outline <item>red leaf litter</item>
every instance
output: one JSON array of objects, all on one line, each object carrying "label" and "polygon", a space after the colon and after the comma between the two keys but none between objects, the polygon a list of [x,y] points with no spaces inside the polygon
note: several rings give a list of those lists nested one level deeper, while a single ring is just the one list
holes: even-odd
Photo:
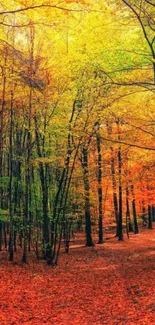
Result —
[{"label": "red leaf litter", "polygon": [[131,235],[130,240],[126,239],[124,242],[120,242],[115,238],[111,238],[103,244],[90,248],[78,245],[72,246],[69,254],[65,254],[62,249],[58,267],[54,267],[48,266],[44,260],[36,261],[32,253],[29,257],[29,262],[25,265],[21,264],[16,255],[13,263],[7,261],[8,256],[6,252],[1,252],[0,279],[0,325],[17,325],[21,324],[26,325],[100,325],[104,324],[109,325],[140,325],[155,324],[155,230],[150,231],[146,229],[139,235]]}]

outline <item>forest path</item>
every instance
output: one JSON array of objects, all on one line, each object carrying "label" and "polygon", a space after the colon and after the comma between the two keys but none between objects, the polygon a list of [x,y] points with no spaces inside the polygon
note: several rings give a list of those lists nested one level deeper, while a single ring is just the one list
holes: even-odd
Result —
[{"label": "forest path", "polygon": [[1,253],[0,278],[0,325],[15,325],[19,324],[30,325],[77,325],[100,325],[104,324],[109,325],[140,325],[155,324],[155,229],[151,230],[144,229],[140,235],[131,235],[129,240],[127,239],[123,242],[119,242],[116,238],[112,238],[102,245],[97,245],[93,248],[81,247],[71,248],[69,255],[62,253],[59,262],[59,266],[55,268],[47,266],[44,261],[36,261],[31,257],[29,264],[25,265],[15,262],[12,264],[6,261],[6,253]]}]

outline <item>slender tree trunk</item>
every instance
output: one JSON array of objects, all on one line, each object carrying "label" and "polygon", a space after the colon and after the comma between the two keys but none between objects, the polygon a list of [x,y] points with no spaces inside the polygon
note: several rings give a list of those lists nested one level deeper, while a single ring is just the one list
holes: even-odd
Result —
[{"label": "slender tree trunk", "polygon": [[155,219],[155,209],[153,205],[152,207],[152,220],[154,223]]},{"label": "slender tree trunk", "polygon": [[111,166],[112,182],[113,194],[113,201],[114,209],[116,224],[116,237],[120,236],[119,235],[119,231],[118,214],[118,203],[117,194],[116,179],[115,164],[115,160],[113,154],[113,149],[111,146],[111,158],[110,162]]},{"label": "slender tree trunk", "polygon": [[126,215],[127,219],[128,229],[129,232],[133,232],[133,227],[130,215],[129,199],[129,190],[127,185],[126,188]]},{"label": "slender tree trunk", "polygon": [[83,148],[82,152],[83,162],[83,170],[84,176],[83,174],[84,183],[85,201],[85,219],[86,227],[85,225],[86,235],[86,246],[94,246],[93,239],[92,241],[91,224],[90,207],[90,192],[89,194],[90,189],[89,180],[88,163],[88,150],[87,148]]},{"label": "slender tree trunk", "polygon": [[29,108],[28,125],[27,144],[27,152],[25,162],[25,206],[23,220],[23,251],[22,262],[25,263],[27,262],[27,254],[28,236],[28,224],[29,220],[30,200],[30,184],[31,180],[30,173],[30,167],[31,147],[31,122],[32,102],[32,90],[30,87],[29,100]]},{"label": "slender tree trunk", "polygon": [[[118,238],[121,242],[123,239],[123,214],[122,207],[123,209],[122,194],[122,157],[121,146],[119,146],[118,151],[118,186],[119,204],[118,222]],[[120,120],[118,119],[116,123],[117,124],[118,132],[118,141],[122,140],[121,139],[120,124]]]},{"label": "slender tree trunk", "polygon": [[4,221],[3,225],[3,229],[4,239],[4,243],[6,250],[7,248],[7,239],[6,228],[6,224]]},{"label": "slender tree trunk", "polygon": [[28,150],[26,162],[26,166],[25,167],[26,169],[25,174],[26,172],[25,179],[25,207],[23,219],[23,233],[24,237],[23,244],[23,251],[22,262],[25,263],[27,262],[27,245],[28,233],[28,229],[29,211],[29,193],[30,175],[30,151],[29,147],[30,143],[30,139],[31,135],[30,134],[30,130],[28,133],[28,140],[27,142],[28,146]]},{"label": "slender tree trunk", "polygon": [[[27,262],[27,255],[28,227],[29,218],[30,206],[30,186],[31,178],[30,167],[31,147],[31,136],[32,138],[31,131],[31,121],[32,115],[33,95],[33,89],[31,84],[30,83],[29,100],[28,123],[27,145],[26,165],[25,168],[26,168],[25,173],[25,207],[23,225],[24,223],[24,236],[23,251],[22,262],[25,263]],[[33,78],[34,55],[34,26],[30,25],[30,74],[30,78]]]},{"label": "slender tree trunk", "polygon": [[[5,102],[6,84],[6,79],[5,68],[2,68],[2,87],[2,104],[0,112],[0,180],[2,183],[3,171],[3,136],[4,118],[4,114]],[[2,230],[2,221],[0,218],[0,252],[2,249],[2,233],[1,228]],[[1,185],[0,186],[0,209],[2,209],[3,203],[2,197],[3,195],[3,191]],[[7,54],[6,52],[4,62],[4,66],[6,65],[7,59]]]},{"label": "slender tree trunk", "polygon": [[[31,239],[32,225],[33,222],[32,217],[32,212],[30,208],[29,215],[29,222],[28,237],[28,249],[30,253],[31,250]],[[32,205],[32,195],[31,190],[31,186],[30,184],[29,193],[29,204],[31,208]]]},{"label": "slender tree trunk", "polygon": [[4,222],[0,221],[0,251],[2,251],[2,242],[3,238],[2,233],[3,223]]},{"label": "slender tree trunk", "polygon": [[123,227],[122,220],[123,222],[122,217],[122,162],[121,151],[121,147],[119,147],[118,152],[118,163],[119,179],[119,217],[118,221],[119,229],[119,236],[118,236],[121,241],[123,240]]},{"label": "slender tree trunk", "polygon": [[98,183],[98,200],[99,218],[99,238],[98,243],[101,244],[103,243],[103,212],[102,201],[103,197],[102,190],[102,166],[101,149],[101,140],[99,130],[97,130],[96,137],[97,144],[98,160],[98,173],[97,177]]},{"label": "slender tree trunk", "polygon": [[132,197],[132,206],[133,216],[134,228],[134,232],[135,234],[139,233],[138,223],[137,219],[136,204],[135,196],[134,191],[134,185],[131,185],[131,190],[133,199]]},{"label": "slender tree trunk", "polygon": [[13,217],[12,199],[13,181],[13,144],[13,89],[11,92],[11,108],[10,125],[10,157],[9,178],[9,205],[10,223],[10,238],[9,253],[10,251],[9,260],[12,261],[13,261],[14,253],[14,234]]},{"label": "slender tree trunk", "polygon": [[148,205],[148,228],[151,229],[152,229],[152,218],[151,207],[152,206]]},{"label": "slender tree trunk", "polygon": [[15,229],[14,231],[14,250],[16,253],[17,249],[17,241],[16,243],[17,233]]}]

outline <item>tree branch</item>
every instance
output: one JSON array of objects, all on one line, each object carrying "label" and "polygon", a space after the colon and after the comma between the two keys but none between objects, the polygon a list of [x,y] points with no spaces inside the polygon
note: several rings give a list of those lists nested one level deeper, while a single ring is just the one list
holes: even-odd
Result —
[{"label": "tree branch", "polygon": [[1,10],[0,15],[11,14],[13,14],[22,12],[30,10],[40,9],[49,8],[63,11],[72,12],[93,12],[104,13],[104,11],[102,10],[91,10],[90,8],[86,8],[86,7],[83,9],[75,9],[64,7],[59,6],[55,5],[46,4],[42,4],[40,5],[35,5],[23,8],[16,9],[14,10],[10,10],[2,11]]},{"label": "tree branch", "polygon": [[[86,11],[86,9],[82,10],[84,9],[70,9],[68,8],[55,5],[46,4],[42,4],[40,5],[36,5],[23,8],[21,8],[13,10],[2,11],[1,10],[0,15],[11,14],[18,13],[30,10],[46,8],[51,8],[64,11],[73,12],[81,12]],[[87,11],[89,11],[88,9]]]},{"label": "tree branch", "polygon": [[155,58],[155,53],[152,45],[150,41],[144,26],[139,14],[137,12],[133,7],[132,5],[127,2],[127,0],[122,0],[125,5],[134,13],[138,20],[140,24],[145,38],[149,46],[152,53],[153,58]]},{"label": "tree branch", "polygon": [[155,4],[154,4],[150,1],[149,0],[145,0],[145,2],[155,7]]},{"label": "tree branch", "polygon": [[105,141],[114,143],[119,144],[125,145],[130,147],[134,147],[140,149],[152,151],[155,151],[155,148],[153,148],[142,146],[136,144],[130,143],[124,142],[126,141],[117,140],[109,139],[102,136],[101,135],[101,139]]}]

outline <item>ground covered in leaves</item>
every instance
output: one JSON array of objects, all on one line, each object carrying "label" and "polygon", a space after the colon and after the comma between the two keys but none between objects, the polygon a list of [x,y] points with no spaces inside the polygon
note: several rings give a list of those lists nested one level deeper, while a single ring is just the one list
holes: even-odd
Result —
[{"label": "ground covered in leaves", "polygon": [[82,247],[81,245],[76,246],[76,240],[67,256],[62,250],[58,266],[54,268],[46,265],[45,261],[37,261],[31,256],[28,264],[24,265],[15,258],[15,262],[11,263],[6,260],[6,253],[0,252],[1,263],[0,266],[0,325],[17,325],[21,324],[30,325],[92,325],[100,325],[104,324],[109,325],[129,325],[134,324],[138,325],[155,324],[155,230],[149,230],[145,229],[138,235],[131,235],[130,240],[126,239],[124,242],[120,242],[115,238],[111,238],[102,245],[97,245],[93,248]]}]

